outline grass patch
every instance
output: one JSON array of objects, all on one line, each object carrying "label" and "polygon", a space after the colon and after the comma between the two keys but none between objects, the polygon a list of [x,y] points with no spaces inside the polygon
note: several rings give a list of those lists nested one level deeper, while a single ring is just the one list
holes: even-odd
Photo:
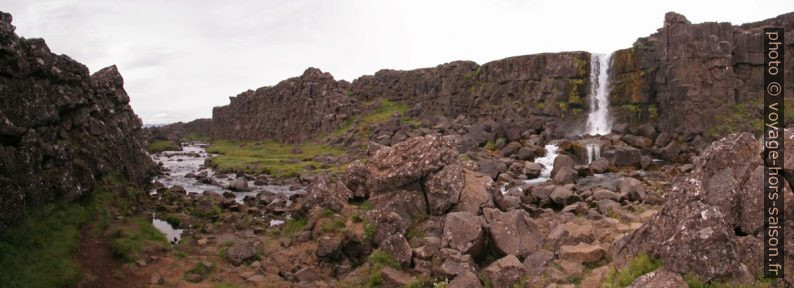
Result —
[{"label": "grass patch", "polygon": [[400,269],[400,265],[399,262],[386,252],[381,250],[375,250],[369,255],[368,260],[372,265],[376,266],[380,265],[382,266],[386,266],[397,269]]},{"label": "grass patch", "polygon": [[150,153],[156,153],[166,151],[176,151],[180,150],[181,147],[176,143],[172,141],[164,140],[160,141],[155,141],[148,144],[148,149]]},{"label": "grass patch", "polygon": [[291,238],[294,234],[302,230],[308,224],[308,220],[303,217],[298,218],[294,218],[287,221],[282,225],[281,235],[285,237]]},{"label": "grass patch", "polygon": [[272,141],[262,142],[253,142],[220,140],[212,142],[207,152],[220,155],[210,158],[210,165],[214,168],[223,172],[232,172],[241,171],[254,174],[268,174],[281,177],[292,177],[297,176],[311,166],[315,167],[316,171],[321,172],[325,171],[330,172],[341,171],[344,167],[338,166],[323,168],[321,163],[312,160],[316,157],[324,155],[339,156],[345,154],[343,150],[329,146],[309,142],[296,145],[286,144]]},{"label": "grass patch", "polygon": [[242,286],[230,283],[217,283],[213,284],[212,288],[241,288]]},{"label": "grass patch", "polygon": [[338,218],[333,220],[329,219],[325,219],[321,222],[320,227],[321,231],[325,233],[336,232],[344,230],[346,227],[346,222],[344,218]]},{"label": "grass patch", "polygon": [[714,282],[706,282],[702,280],[696,275],[691,273],[686,273],[688,274],[683,275],[684,282],[686,282],[689,288],[767,288],[771,286],[773,279],[764,279],[762,274],[755,283],[749,284],[734,284],[727,282],[716,281]]},{"label": "grass patch", "polygon": [[110,189],[111,185],[125,184],[116,177],[106,176],[92,192],[75,201],[67,203],[52,203],[29,209],[20,221],[0,236],[0,287],[75,287],[82,277],[82,271],[76,259],[82,228],[92,222],[99,233],[108,226],[110,216],[107,208],[114,195]]},{"label": "grass patch", "polygon": [[601,288],[608,288],[627,287],[638,277],[650,272],[654,271],[660,267],[661,267],[661,261],[657,259],[653,259],[646,254],[641,254],[629,260],[628,265],[622,269],[618,270],[612,267],[608,273],[605,280],[601,283]]},{"label": "grass patch", "polygon": [[201,262],[196,263],[191,269],[185,272],[184,278],[187,279],[187,275],[190,274],[194,274],[199,275],[201,279],[206,279],[206,278],[209,274],[213,272],[214,268],[214,265],[210,263],[210,265],[205,265],[204,261],[199,261]]},{"label": "grass patch", "polygon": [[117,229],[113,234],[115,236],[110,241],[110,248],[113,255],[122,259],[128,262],[132,262],[136,260],[148,249],[154,247],[159,247],[163,248],[168,247],[168,242],[163,234],[153,226],[150,222],[143,218],[135,218],[126,225]]}]

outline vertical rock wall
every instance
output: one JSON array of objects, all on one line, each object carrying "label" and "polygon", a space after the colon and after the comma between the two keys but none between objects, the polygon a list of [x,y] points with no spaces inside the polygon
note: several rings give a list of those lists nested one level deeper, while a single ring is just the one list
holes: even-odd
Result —
[{"label": "vertical rock wall", "polygon": [[66,56],[52,54],[43,39],[24,39],[15,34],[11,15],[0,12],[0,212],[0,233],[18,218],[26,208],[52,201],[70,201],[89,191],[100,177],[114,173],[140,183],[147,182],[154,171],[154,164],[144,149],[141,122],[129,105],[129,98],[123,88],[123,80],[114,65],[90,75],[86,67]]}]

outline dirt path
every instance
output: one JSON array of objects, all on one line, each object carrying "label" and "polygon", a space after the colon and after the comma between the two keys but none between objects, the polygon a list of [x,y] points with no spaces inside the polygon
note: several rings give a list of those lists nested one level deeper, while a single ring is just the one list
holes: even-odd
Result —
[{"label": "dirt path", "polygon": [[123,262],[112,255],[111,251],[108,244],[108,235],[96,233],[93,225],[89,225],[82,229],[80,245],[78,252],[78,260],[84,272],[83,280],[78,284],[77,288],[95,288],[118,287],[146,287],[148,280],[130,273],[125,272],[125,267]]}]

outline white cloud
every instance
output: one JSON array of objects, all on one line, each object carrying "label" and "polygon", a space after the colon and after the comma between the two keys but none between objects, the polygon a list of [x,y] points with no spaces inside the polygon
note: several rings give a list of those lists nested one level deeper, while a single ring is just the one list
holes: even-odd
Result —
[{"label": "white cloud", "polygon": [[148,123],[187,121],[200,117],[210,117],[212,107],[227,104],[230,96],[299,75],[310,65],[332,73],[336,78],[349,80],[384,69],[410,69],[432,66],[455,60],[471,60],[481,63],[511,56],[545,52],[582,50],[594,52],[607,52],[630,46],[636,38],[649,35],[662,26],[664,12],[673,11],[685,14],[691,22],[726,21],[736,24],[767,19],[794,9],[793,1],[767,1],[763,3],[748,1],[542,1],[407,1],[226,1],[148,0],[134,1],[85,0],[36,0],[32,1],[0,0],[0,9],[13,14],[17,33],[27,38],[38,37],[46,39],[52,51],[69,55],[95,71],[116,63],[122,74],[135,111]]}]

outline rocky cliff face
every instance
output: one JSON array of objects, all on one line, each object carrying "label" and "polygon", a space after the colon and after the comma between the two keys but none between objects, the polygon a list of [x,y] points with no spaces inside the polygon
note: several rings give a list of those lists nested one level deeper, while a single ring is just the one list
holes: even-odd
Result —
[{"label": "rocky cliff face", "polygon": [[234,139],[272,139],[288,142],[298,142],[311,138],[319,133],[332,131],[338,128],[359,110],[359,105],[355,100],[345,94],[345,82],[337,82],[329,73],[325,73],[315,68],[308,68],[302,76],[285,80],[272,87],[263,87],[253,91],[249,90],[229,99],[231,103],[226,106],[213,108],[212,134],[213,138]]},{"label": "rocky cliff face", "polygon": [[[671,12],[665,15],[664,26],[656,33],[636,41],[633,47],[615,52],[611,73],[612,88],[610,100],[617,122],[640,123],[648,122],[657,123],[660,131],[676,134],[704,134],[740,130],[761,129],[747,125],[751,119],[760,118],[761,108],[759,100],[762,92],[763,74],[762,32],[765,27],[781,27],[791,30],[794,26],[794,13],[785,14],[775,18],[734,27],[729,23],[708,23],[692,24],[682,15]],[[786,46],[786,61],[791,61],[794,53],[794,40],[788,36]],[[787,82],[794,80],[794,75],[786,69]],[[794,88],[786,87],[786,95],[794,95]]]},{"label": "rocky cliff face", "polygon": [[586,52],[565,52],[518,56],[490,62],[480,66],[473,62],[461,61],[440,65],[436,67],[406,71],[382,70],[371,76],[364,76],[353,81],[351,87],[352,95],[361,100],[370,100],[381,97],[395,101],[402,101],[420,107],[423,113],[428,115],[439,114],[452,118],[462,115],[499,121],[521,123],[531,127],[548,127],[555,135],[564,136],[575,133],[583,129],[588,107],[587,100],[590,54]]},{"label": "rocky cliff face", "polygon": [[114,65],[90,75],[85,66],[64,55],[52,54],[42,39],[24,39],[15,34],[11,15],[0,12],[0,160],[0,228],[0,232],[21,215],[25,208],[51,201],[75,199],[90,190],[99,178],[110,173],[116,173],[138,182],[146,182],[153,171],[154,164],[145,152],[140,121],[128,104],[129,98],[123,88],[123,80]]},{"label": "rocky cliff face", "polygon": [[147,128],[148,135],[149,140],[165,140],[178,141],[182,139],[194,137],[205,139],[211,138],[212,119],[205,119],[197,119],[186,123],[180,122],[175,123],[158,127]]}]

